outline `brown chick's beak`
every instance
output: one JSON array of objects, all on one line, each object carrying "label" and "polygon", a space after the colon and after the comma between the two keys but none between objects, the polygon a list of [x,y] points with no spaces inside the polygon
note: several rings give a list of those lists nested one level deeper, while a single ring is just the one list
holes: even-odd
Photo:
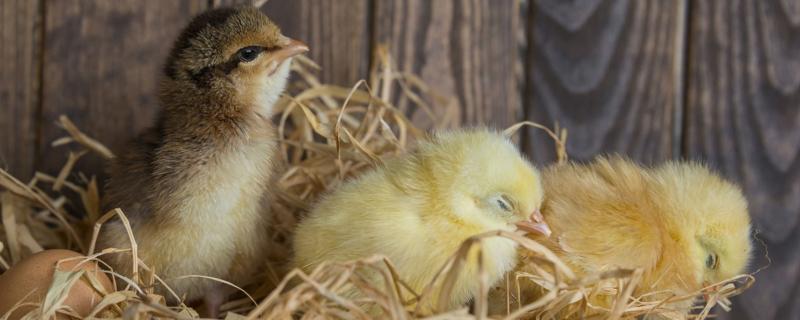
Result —
[{"label": "brown chick's beak", "polygon": [[297,40],[286,38],[289,40],[277,50],[272,53],[273,59],[279,64],[287,59],[295,56],[309,51],[308,46],[302,42]]},{"label": "brown chick's beak", "polygon": [[530,220],[526,220],[516,223],[516,226],[520,229],[529,232],[537,232],[549,237],[552,232],[549,227],[544,221],[543,217],[538,209],[530,216]]}]

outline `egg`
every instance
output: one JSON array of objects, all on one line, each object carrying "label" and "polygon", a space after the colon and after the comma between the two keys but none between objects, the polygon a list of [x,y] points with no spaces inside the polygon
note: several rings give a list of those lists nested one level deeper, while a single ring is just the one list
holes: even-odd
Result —
[{"label": "egg", "polygon": [[[58,265],[58,270],[65,272],[76,271],[82,269],[94,276],[107,292],[113,292],[113,285],[108,276],[99,269],[97,263],[93,261],[87,261],[76,267],[82,260],[83,255],[73,251],[67,250],[54,249],[40,252],[30,256],[22,260],[0,276],[0,319],[21,301],[37,305],[17,308],[7,319],[18,319],[40,305],[52,283],[57,262],[64,259],[73,258]],[[87,316],[102,298],[100,294],[96,291],[83,275],[71,288],[66,299],[61,305],[69,307],[83,317]]]}]

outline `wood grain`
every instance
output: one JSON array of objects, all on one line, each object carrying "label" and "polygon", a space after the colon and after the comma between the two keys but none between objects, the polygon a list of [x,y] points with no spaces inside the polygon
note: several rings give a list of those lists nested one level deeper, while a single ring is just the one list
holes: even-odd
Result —
[{"label": "wood grain", "polygon": [[[123,0],[117,1],[89,0],[61,0],[46,2],[43,95],[43,110],[42,169],[47,172],[56,172],[65,159],[65,148],[50,148],[51,141],[65,134],[53,124],[59,115],[66,114],[85,132],[115,150],[142,129],[152,124],[154,115],[158,108],[156,89],[166,55],[179,31],[192,16],[206,8],[207,1],[197,0],[164,1],[154,0]],[[81,160],[78,169],[91,174],[102,173],[102,161],[97,157]]]},{"label": "wood grain", "polygon": [[[532,4],[529,37],[528,77],[526,95],[525,118],[550,126],[557,122],[569,132],[567,151],[575,159],[588,159],[600,153],[620,152],[646,163],[678,156],[681,117],[685,12],[685,1],[606,1],[598,0],[576,1],[540,0]],[[550,162],[554,157],[552,140],[540,131],[531,129],[523,142],[526,149],[539,162]]]},{"label": "wood grain", "polygon": [[[358,81],[367,77],[370,58],[369,27],[369,8],[367,0],[271,0],[261,7],[263,12],[278,24],[285,35],[302,41],[309,45],[310,51],[308,55],[323,68],[320,78],[324,83],[335,84],[351,87]],[[215,0],[215,5],[253,4],[253,0]]]},{"label": "wood grain", "polygon": [[39,83],[39,66],[41,50],[40,43],[40,2],[25,0],[8,0],[0,2],[0,43],[4,44],[0,48],[0,167],[8,170],[12,174],[24,180],[30,178],[33,171],[37,132],[37,112],[39,105],[38,93]]},{"label": "wood grain", "polygon": [[[739,300],[734,310],[740,311],[728,316],[735,319],[800,319],[800,230],[800,107],[800,5],[797,1],[761,0],[733,1],[693,1],[687,107],[686,153],[693,158],[704,159],[743,185],[756,226],[767,244],[774,264],[758,275],[756,285]],[[767,263],[760,257],[753,262],[755,268]]]},{"label": "wood grain", "polygon": [[[522,59],[518,52],[524,30],[520,17],[520,1],[505,0],[501,1],[481,0],[460,1],[450,0],[436,1],[414,0],[376,0],[374,18],[374,43],[387,45],[400,70],[420,75],[424,81],[441,94],[455,98],[461,113],[457,116],[464,124],[483,124],[504,127],[520,120],[522,114],[520,85],[522,81]],[[412,109],[412,119],[419,123],[427,118],[422,113]],[[435,112],[439,117],[443,114]]]}]

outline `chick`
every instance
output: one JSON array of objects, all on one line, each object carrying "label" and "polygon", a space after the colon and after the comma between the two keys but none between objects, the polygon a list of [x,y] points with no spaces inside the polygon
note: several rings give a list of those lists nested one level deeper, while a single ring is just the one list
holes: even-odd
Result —
[{"label": "chick", "polygon": [[[523,158],[512,142],[500,134],[484,129],[473,129],[461,131],[441,132],[418,144],[413,152],[388,161],[385,165],[345,184],[321,200],[297,228],[294,243],[295,256],[294,266],[310,272],[323,261],[348,261],[379,254],[387,256],[397,267],[400,277],[417,292],[421,292],[447,260],[468,237],[492,230],[516,230],[516,224],[545,233],[550,232],[546,225],[536,221],[543,196],[538,170]],[[488,255],[485,266],[490,282],[496,282],[516,264],[516,243],[506,238],[489,238],[484,243],[484,253]],[[477,260],[468,261],[449,298],[441,304],[451,308],[464,304],[479,291]],[[440,305],[435,300],[428,308]]]},{"label": "chick", "polygon": [[[258,270],[267,240],[268,209],[270,178],[277,162],[277,133],[270,120],[273,105],[286,86],[291,57],[309,50],[305,45],[282,35],[278,27],[255,8],[225,8],[208,11],[194,18],[179,36],[167,60],[159,97],[162,108],[156,126],[136,138],[111,165],[105,207],[110,208],[120,207],[130,220],[141,258],[179,294],[189,300],[204,298],[210,315],[215,316],[217,307],[225,297],[225,290],[219,290],[213,281],[196,278],[175,279],[182,276],[199,275],[214,277],[240,284]],[[104,227],[99,247],[129,248],[129,241],[121,223],[117,221]],[[116,271],[131,276],[131,263],[129,254],[114,254],[106,258]],[[161,294],[172,297],[160,289]]]},{"label": "chick", "polygon": [[[588,165],[570,164],[550,167],[543,172],[543,185],[547,196],[543,205],[542,212],[553,233],[551,238],[532,237],[549,247],[580,276],[597,273],[614,268],[643,269],[643,278],[634,295],[652,292],[671,292],[678,295],[688,294],[741,273],[746,269],[751,252],[750,233],[750,221],[744,196],[737,186],[724,180],[699,164],[688,162],[669,162],[655,168],[647,169],[620,157],[598,158]],[[537,299],[541,293],[530,284],[523,287],[522,296],[523,302],[530,302]],[[669,305],[680,313],[687,314],[692,301]],[[596,306],[609,308],[608,301],[591,301]],[[501,295],[505,298],[505,293],[492,292],[492,296]],[[530,271],[528,266],[522,266],[520,271]]]}]

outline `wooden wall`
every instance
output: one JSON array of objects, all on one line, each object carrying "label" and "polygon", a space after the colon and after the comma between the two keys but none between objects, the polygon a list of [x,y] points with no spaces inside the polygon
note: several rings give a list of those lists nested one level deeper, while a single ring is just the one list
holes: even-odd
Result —
[{"label": "wooden wall", "polygon": [[[722,317],[736,319],[800,319],[800,72],[800,0],[569,0],[271,0],[262,9],[282,26],[286,34],[310,43],[310,56],[324,67],[323,80],[348,86],[365,77],[372,62],[370,52],[379,43],[387,44],[401,68],[418,74],[438,90],[456,96],[463,121],[504,126],[527,118],[550,125],[556,122],[569,130],[568,152],[576,159],[587,159],[599,153],[620,152],[647,163],[676,158],[703,159],[743,185],[751,204],[751,212],[774,261],[771,267],[759,275],[756,286],[736,302],[735,312]],[[64,159],[64,151],[48,147],[62,132],[53,123],[59,114],[68,114],[81,128],[113,149],[150,123],[158,107],[153,95],[158,74],[171,41],[192,15],[210,7],[249,1],[213,0],[0,0],[0,164],[25,179],[35,170],[55,172]],[[553,158],[548,138],[536,131],[524,132],[521,143],[537,162],[545,163]],[[86,159],[79,168],[85,172],[100,174],[100,160]],[[754,266],[764,265],[764,259],[755,259]]]}]

